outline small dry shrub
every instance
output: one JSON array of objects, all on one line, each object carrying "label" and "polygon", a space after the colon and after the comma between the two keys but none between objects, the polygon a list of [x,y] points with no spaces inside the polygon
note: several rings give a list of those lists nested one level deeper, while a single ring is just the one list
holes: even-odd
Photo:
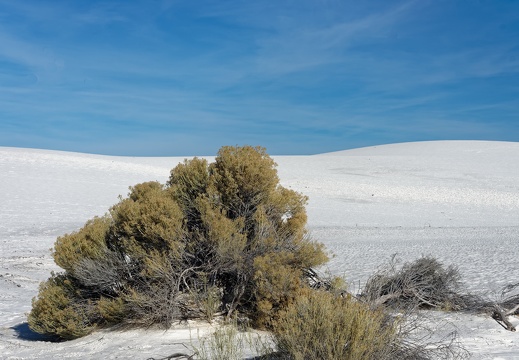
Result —
[{"label": "small dry shrub", "polygon": [[369,278],[362,293],[363,300],[379,305],[384,304],[391,307],[402,308],[407,308],[415,306],[421,308],[433,308],[445,310],[458,310],[464,307],[464,297],[459,294],[460,280],[459,270],[453,266],[446,267],[433,257],[422,257],[412,262],[406,262],[399,269],[394,258],[387,267],[382,269]]},{"label": "small dry shrub", "polygon": [[325,360],[348,359],[354,360],[371,359],[390,359],[398,341],[395,323],[381,310],[373,310],[366,304],[347,298],[338,297],[328,292],[316,291],[311,290],[304,296],[299,297],[282,312],[274,327],[274,341],[279,352],[287,359],[300,360],[320,359]]}]

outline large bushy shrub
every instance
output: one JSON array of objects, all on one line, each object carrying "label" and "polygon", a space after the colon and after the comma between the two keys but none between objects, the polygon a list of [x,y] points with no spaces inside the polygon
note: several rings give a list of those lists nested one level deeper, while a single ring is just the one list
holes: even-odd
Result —
[{"label": "large bushy shrub", "polygon": [[239,311],[260,326],[270,325],[278,312],[289,304],[308,283],[309,270],[328,261],[321,245],[310,241],[306,235],[306,196],[280,186],[274,162],[261,147],[222,147],[212,164],[203,159],[186,160],[174,168],[167,183],[147,182],[132,187],[128,196],[112,207],[106,216],[92,219],[79,231],[59,237],[56,242],[53,254],[55,261],[65,271],[50,279],[41,287],[28,319],[32,330],[68,339],[84,335],[96,327],[114,324],[130,324],[142,326],[160,325],[168,328],[173,321],[189,318],[209,317],[217,311],[229,315]]}]

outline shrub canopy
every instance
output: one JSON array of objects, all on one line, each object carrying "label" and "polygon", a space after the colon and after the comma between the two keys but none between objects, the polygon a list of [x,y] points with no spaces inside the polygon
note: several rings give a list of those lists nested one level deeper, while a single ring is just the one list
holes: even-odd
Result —
[{"label": "shrub canopy", "polygon": [[[147,182],[131,187],[128,196],[112,207],[106,216],[89,220],[81,230],[57,238],[53,253],[55,261],[65,272],[54,276],[41,286],[29,317],[29,325],[37,332],[71,338],[83,335],[96,327],[119,323],[144,326],[159,325],[169,327],[173,321],[189,318],[209,317],[217,311],[228,315],[238,312],[250,318],[259,326],[269,326],[277,312],[291,302],[300,290],[308,285],[310,269],[328,261],[321,244],[310,241],[306,234],[306,197],[280,185],[275,163],[261,147],[222,147],[213,163],[197,158],[186,160],[174,168],[167,183]],[[75,317],[70,312],[81,314]]]}]

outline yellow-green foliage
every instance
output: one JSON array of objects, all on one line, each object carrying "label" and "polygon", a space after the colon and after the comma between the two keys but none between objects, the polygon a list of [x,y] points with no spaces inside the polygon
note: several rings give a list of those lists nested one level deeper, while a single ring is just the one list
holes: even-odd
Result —
[{"label": "yellow-green foliage", "polygon": [[170,178],[168,182],[171,192],[184,211],[184,215],[187,221],[189,226],[197,224],[198,216],[195,204],[195,200],[206,194],[209,183],[209,177],[208,164],[205,159],[200,159],[195,157],[191,160],[186,159],[183,163],[176,166],[170,173]]},{"label": "yellow-green foliage", "polygon": [[106,237],[110,227],[110,217],[105,216],[103,217],[97,217],[87,222],[83,228],[76,232],[59,237],[54,246],[53,256],[56,264],[68,272],[73,272],[78,263],[84,258],[95,259],[100,259],[106,255]]},{"label": "yellow-green foliage", "polygon": [[278,310],[287,306],[299,293],[302,287],[302,274],[301,270],[293,266],[295,262],[295,254],[291,252],[283,252],[260,256],[256,257],[254,263],[254,292],[257,299],[254,319],[257,325],[261,327],[270,327],[275,317]]},{"label": "yellow-green foliage", "polygon": [[[307,271],[328,261],[321,245],[310,241],[306,235],[306,196],[280,186],[274,162],[261,147],[222,147],[212,164],[202,159],[186,160],[171,170],[169,181],[164,185],[157,182],[147,182],[131,187],[128,197],[120,199],[105,217],[93,219],[77,232],[58,238],[54,248],[54,259],[65,271],[65,277],[73,280],[63,294],[74,293],[74,300],[67,310],[80,304],[88,304],[87,319],[70,317],[71,322],[78,321],[77,326],[86,331],[91,328],[82,325],[96,322],[100,326],[121,322],[148,326],[158,324],[166,328],[175,320],[193,316],[210,316],[218,311],[241,312],[251,317],[257,324],[269,326],[279,310],[289,305],[306,285]],[[49,283],[41,289],[30,316],[35,331],[56,333],[53,328],[61,325],[61,319],[56,318],[56,326],[51,325],[53,312],[45,313],[37,309],[49,298]],[[65,283],[52,281],[52,291],[58,291]],[[68,337],[78,336],[84,332],[71,332]],[[47,326],[40,326],[42,315]]]},{"label": "yellow-green foliage", "polygon": [[243,231],[244,225],[242,218],[234,219],[230,219],[226,216],[225,211],[211,203],[207,198],[201,197],[196,200],[196,205],[200,215],[201,226],[200,229],[204,232],[196,234],[203,237],[202,241],[210,248],[211,254],[215,261],[221,263],[225,263],[234,268],[239,268],[243,263],[243,254],[247,241],[247,234]]},{"label": "yellow-green foliage", "polygon": [[101,297],[97,303],[97,310],[104,321],[109,324],[116,324],[121,322],[125,318],[126,308],[124,299],[120,297],[118,298],[111,298]]},{"label": "yellow-green foliage", "polygon": [[355,360],[392,358],[391,354],[397,339],[397,329],[387,321],[386,314],[381,310],[373,310],[366,304],[354,301],[350,298],[342,298],[326,292],[316,291],[307,291],[305,295],[299,297],[282,312],[274,327],[274,340],[279,351],[289,359],[298,360],[311,360],[315,359],[326,360]]},{"label": "yellow-green foliage", "polygon": [[111,209],[114,224],[109,242],[131,257],[144,258],[151,249],[174,253],[179,251],[181,246],[179,241],[182,237],[182,222],[183,217],[179,206],[167,193],[159,182],[147,182],[132,187],[128,198],[123,200]]},{"label": "yellow-green foliage", "polygon": [[279,181],[275,167],[275,163],[267,154],[265,148],[248,146],[242,147],[223,146],[219,151],[214,163],[210,167],[210,172],[213,178],[213,183],[219,195],[221,204],[231,218],[243,216],[247,216],[253,212],[256,206],[262,202],[268,202],[267,198],[275,189]]},{"label": "yellow-green foliage", "polygon": [[83,336],[91,332],[95,325],[91,323],[90,319],[93,314],[87,314],[88,308],[77,303],[74,294],[75,290],[70,280],[61,274],[50,278],[45,282],[40,285],[38,298],[33,299],[32,310],[28,317],[28,323],[33,330],[39,333],[49,335],[53,335],[63,339],[71,339]]}]

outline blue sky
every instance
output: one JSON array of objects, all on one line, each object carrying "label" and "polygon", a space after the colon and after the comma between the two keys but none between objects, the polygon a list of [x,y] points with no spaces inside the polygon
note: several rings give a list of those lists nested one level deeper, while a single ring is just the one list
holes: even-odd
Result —
[{"label": "blue sky", "polygon": [[337,0],[257,1],[147,1],[0,0],[0,146],[42,148],[114,155],[159,156],[213,155],[221,145],[262,145],[272,154],[312,154],[358,147],[409,141],[469,139],[519,141],[519,1],[490,0],[342,1]]}]

